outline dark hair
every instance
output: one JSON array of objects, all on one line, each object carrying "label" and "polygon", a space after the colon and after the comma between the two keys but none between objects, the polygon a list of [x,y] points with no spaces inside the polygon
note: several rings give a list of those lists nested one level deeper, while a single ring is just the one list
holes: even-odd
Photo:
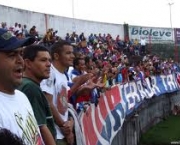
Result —
[{"label": "dark hair", "polygon": [[20,138],[9,130],[4,128],[0,128],[0,144],[3,145],[25,145],[25,144],[22,140],[21,138]]},{"label": "dark hair", "polygon": [[79,66],[79,61],[81,60],[85,60],[82,58],[75,58],[73,61],[73,66],[75,69],[78,64]]},{"label": "dark hair", "polygon": [[90,62],[91,58],[88,56],[86,56],[85,59],[85,64],[88,64]]},{"label": "dark hair", "polygon": [[29,46],[28,46],[24,49],[23,54],[23,59],[28,59],[32,61],[34,61],[34,60],[36,57],[38,52],[41,51],[48,51],[49,52],[47,48],[43,46],[39,45],[31,45]]},{"label": "dark hair", "polygon": [[59,54],[63,51],[63,47],[66,45],[72,46],[69,42],[62,40],[61,41],[54,43],[51,48],[51,56],[53,61],[54,59],[54,53],[58,53]]}]

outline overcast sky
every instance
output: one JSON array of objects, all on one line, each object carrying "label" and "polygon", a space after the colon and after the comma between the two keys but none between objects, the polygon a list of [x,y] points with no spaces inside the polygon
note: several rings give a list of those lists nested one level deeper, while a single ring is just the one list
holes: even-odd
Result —
[{"label": "overcast sky", "polygon": [[170,22],[170,8],[168,3],[175,3],[171,7],[172,27],[176,28],[180,28],[180,0],[28,0],[0,0],[0,4],[1,4],[13,7],[25,9],[34,11],[62,16],[70,17],[74,17],[80,19],[91,20],[96,21],[113,23],[120,24],[127,23],[130,25],[146,26],[163,27],[171,27]]}]

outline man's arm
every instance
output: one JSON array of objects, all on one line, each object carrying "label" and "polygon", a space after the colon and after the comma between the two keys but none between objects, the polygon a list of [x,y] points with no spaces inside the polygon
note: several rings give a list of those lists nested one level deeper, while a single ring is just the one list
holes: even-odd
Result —
[{"label": "man's arm", "polygon": [[45,95],[47,100],[48,100],[50,106],[51,112],[52,110],[53,117],[55,121],[55,122],[61,129],[63,127],[64,128],[63,133],[64,135],[65,133],[65,135],[70,133],[71,130],[70,130],[69,126],[64,125],[67,123],[65,122],[64,122],[60,116],[58,111],[56,107],[54,106],[53,101],[53,96],[52,95],[45,92],[44,93]]},{"label": "man's arm", "polygon": [[70,88],[71,95],[72,95],[76,93],[77,93],[77,92],[81,86],[83,84],[89,80],[89,79],[93,77],[93,74],[89,73],[90,74],[85,74],[77,77],[76,82],[77,83],[73,83],[75,84]]},{"label": "man's arm", "polygon": [[41,125],[43,126],[39,126],[40,131],[44,142],[45,144],[46,145],[56,145],[55,141],[51,133],[46,125]]}]

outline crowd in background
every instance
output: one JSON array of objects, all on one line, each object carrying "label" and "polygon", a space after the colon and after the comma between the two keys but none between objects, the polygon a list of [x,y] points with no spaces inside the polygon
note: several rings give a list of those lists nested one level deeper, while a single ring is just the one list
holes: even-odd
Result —
[{"label": "crowd in background", "polygon": [[[149,78],[153,75],[161,75],[159,74],[167,75],[177,71],[178,67],[171,58],[169,59],[164,59],[160,58],[157,54],[151,54],[147,51],[145,39],[143,37],[140,42],[136,39],[134,40],[122,39],[118,34],[116,38],[112,38],[111,34],[90,34],[89,36],[85,36],[83,32],[80,34],[76,34],[76,32],[68,33],[66,34],[65,39],[57,35],[58,31],[52,28],[48,29],[42,38],[40,38],[35,26],[27,30],[27,26],[16,23],[13,27],[8,28],[6,22],[1,23],[1,27],[8,30],[19,39],[26,37],[35,37],[37,43],[45,46],[51,49],[51,46],[56,42],[61,40],[65,40],[71,44],[74,48],[74,53],[75,57],[73,66],[68,69],[66,74],[68,79],[72,80],[79,75],[83,75],[87,73],[91,73],[102,79],[104,86],[103,88],[108,88],[118,83],[124,83],[141,79],[142,83],[145,78]],[[132,56],[137,56],[138,58],[136,59]],[[89,102],[89,98],[85,100]]]},{"label": "crowd in background", "polygon": [[[114,38],[109,34],[91,34],[85,37],[84,33],[76,34],[76,32],[72,32],[72,34],[67,33],[64,39],[56,34],[59,33],[51,27],[41,39],[35,25],[28,29],[26,25],[22,25],[17,23],[12,27],[8,27],[4,21],[1,26],[4,30],[8,30],[11,34],[19,40],[30,37],[34,38],[34,42],[35,46],[26,47],[23,56],[25,63],[25,68],[24,73],[25,77],[23,81],[26,83],[22,85],[20,90],[24,92],[27,96],[31,96],[33,92],[44,97],[48,94],[57,97],[56,99],[52,104],[52,98],[45,102],[46,108],[49,112],[47,105],[49,103],[56,126],[56,132],[61,135],[57,137],[61,139],[66,138],[69,144],[74,144],[74,132],[72,132],[73,121],[66,115],[67,109],[67,105],[66,98],[69,104],[70,102],[78,114],[81,110],[85,111],[87,106],[91,103],[94,103],[97,107],[100,93],[108,89],[117,84],[122,84],[133,81],[141,80],[143,88],[147,86],[145,79],[147,78],[151,81],[151,76],[156,75],[168,75],[180,70],[175,62],[171,59],[162,58],[156,54],[150,54],[146,48],[146,42],[143,37],[139,43],[137,39],[133,40],[125,39],[124,41],[118,34],[116,38]],[[40,77],[39,84],[34,83],[31,79],[35,79],[34,74],[43,75],[43,71],[41,67],[38,68],[38,59],[35,58],[38,56],[41,63],[46,62],[47,74]],[[37,110],[40,111],[35,107],[39,106],[37,102],[35,103],[28,97],[32,105],[35,116],[39,125],[42,120],[38,121],[39,116],[36,116]],[[62,126],[62,121],[58,119],[53,107],[57,107],[58,113],[60,113],[64,123]],[[35,51],[40,51],[43,57],[36,55],[30,55],[38,52]],[[51,139],[56,138],[55,132],[51,131],[52,135]],[[54,74],[49,76],[49,68]],[[69,88],[67,97],[66,94],[67,88]],[[32,84],[27,88],[26,84]],[[66,129],[63,125],[69,126]],[[50,63],[50,59],[52,59],[52,64]],[[60,101],[57,98],[62,97]],[[47,119],[49,116],[43,116]],[[49,52],[46,51],[45,47],[47,48]],[[52,87],[56,88],[52,91]],[[32,91],[36,89],[36,93]],[[46,137],[42,139],[46,141]],[[44,132],[41,129],[40,132]],[[57,91],[59,88],[60,92]]]}]

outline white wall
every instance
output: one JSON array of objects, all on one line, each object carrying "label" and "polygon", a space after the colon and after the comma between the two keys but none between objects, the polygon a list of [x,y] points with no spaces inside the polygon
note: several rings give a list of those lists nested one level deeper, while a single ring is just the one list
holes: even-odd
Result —
[{"label": "white wall", "polygon": [[46,29],[45,28],[45,19],[44,14],[31,12],[29,11],[22,10],[9,7],[3,6],[0,5],[0,22],[6,22],[8,26],[8,27],[13,26],[14,26],[14,23],[17,22],[23,25],[26,24],[29,30],[33,25],[36,25],[38,29],[38,30],[40,33],[44,33]]},{"label": "white wall", "polygon": [[97,34],[101,33],[102,34],[106,33],[104,34],[110,33],[114,38],[118,35],[120,35],[121,38],[125,38],[124,37],[123,25],[111,24],[106,23],[102,23],[90,21],[74,19],[62,17],[58,17],[50,15],[49,17],[48,15],[49,23],[49,27],[55,28],[59,31],[60,35],[61,33],[64,37],[67,32],[70,33],[74,31],[78,34],[84,32],[85,36],[86,36],[92,33]]},{"label": "white wall", "polygon": [[[6,22],[8,26],[14,26],[14,23],[17,22],[23,25],[26,24],[29,30],[34,24],[37,28],[37,30],[40,34],[44,34],[46,31],[46,24],[48,29],[49,28],[53,28],[54,30],[58,30],[58,35],[62,36],[60,37],[65,37],[66,33],[71,33],[75,30],[77,34],[84,32],[85,36],[87,36],[92,33],[97,34],[101,33],[102,34],[106,33],[104,34],[110,33],[113,37],[114,39],[118,34],[122,40],[124,37],[123,25],[106,23],[95,22],[91,21],[81,20],[63,17],[58,16],[48,15],[46,16],[45,14],[39,13],[23,10],[18,9],[0,5],[0,22]],[[46,22],[46,17],[47,19],[47,24]]]}]

